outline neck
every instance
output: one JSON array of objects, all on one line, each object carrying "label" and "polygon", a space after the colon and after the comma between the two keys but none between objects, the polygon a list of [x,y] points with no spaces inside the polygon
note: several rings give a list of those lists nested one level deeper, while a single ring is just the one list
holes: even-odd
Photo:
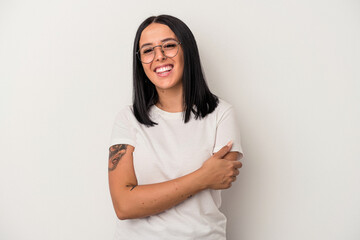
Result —
[{"label": "neck", "polygon": [[159,98],[158,103],[157,101],[156,106],[165,111],[172,112],[180,112],[184,111],[183,100],[183,91],[182,84],[180,84],[177,88],[165,89],[157,89],[157,91]]}]

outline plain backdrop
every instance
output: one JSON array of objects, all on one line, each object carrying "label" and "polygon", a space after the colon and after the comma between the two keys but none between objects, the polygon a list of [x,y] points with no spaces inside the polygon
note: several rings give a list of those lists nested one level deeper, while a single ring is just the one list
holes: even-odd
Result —
[{"label": "plain backdrop", "polygon": [[109,195],[107,173],[109,139],[115,115],[122,106],[132,102],[132,45],[138,25],[148,16],[166,13],[182,19],[190,28],[196,37],[206,78],[212,91],[232,104],[236,110],[245,156],[240,174],[232,188],[223,192],[223,211],[228,217],[227,234],[229,240],[344,240],[360,240],[360,73],[360,2],[356,0],[254,0],[208,1],[204,0],[162,1],[69,0],[55,1],[44,0],[22,1],[1,0],[0,5],[0,235],[1,240],[61,240],[84,239],[89,240],[112,239],[116,218]]}]

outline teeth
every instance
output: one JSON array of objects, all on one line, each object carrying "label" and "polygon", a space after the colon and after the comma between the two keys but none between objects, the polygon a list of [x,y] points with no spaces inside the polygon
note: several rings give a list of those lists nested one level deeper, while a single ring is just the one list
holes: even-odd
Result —
[{"label": "teeth", "polygon": [[167,66],[156,68],[156,72],[158,73],[168,71],[172,69],[173,67],[171,65],[167,65]]}]

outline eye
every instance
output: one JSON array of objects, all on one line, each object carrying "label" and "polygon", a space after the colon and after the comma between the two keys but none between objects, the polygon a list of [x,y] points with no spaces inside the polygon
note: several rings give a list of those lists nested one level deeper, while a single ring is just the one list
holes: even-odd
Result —
[{"label": "eye", "polygon": [[147,55],[152,53],[153,51],[153,49],[151,48],[146,48],[141,50],[141,54]]},{"label": "eye", "polygon": [[170,42],[172,43],[165,43],[163,46],[164,49],[171,49],[175,48],[177,44],[174,42]]}]

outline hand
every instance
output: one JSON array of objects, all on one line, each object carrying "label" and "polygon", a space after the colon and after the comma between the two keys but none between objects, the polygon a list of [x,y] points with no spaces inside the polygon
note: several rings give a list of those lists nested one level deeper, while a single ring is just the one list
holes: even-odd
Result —
[{"label": "hand", "polygon": [[227,145],[222,148],[211,157],[205,161],[200,169],[202,171],[204,179],[204,183],[206,186],[206,188],[215,189],[226,189],[230,188],[232,184],[236,179],[236,177],[239,173],[238,168],[242,168],[242,162],[235,160],[229,160],[222,158],[231,150],[232,144],[230,141]]}]

